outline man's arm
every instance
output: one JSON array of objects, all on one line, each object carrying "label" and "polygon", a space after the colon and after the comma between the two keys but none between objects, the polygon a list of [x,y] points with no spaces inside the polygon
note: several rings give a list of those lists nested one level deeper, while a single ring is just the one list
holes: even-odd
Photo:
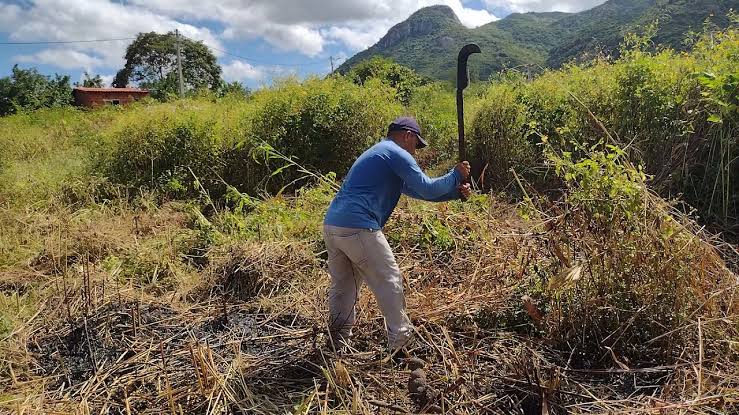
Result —
[{"label": "man's arm", "polygon": [[402,193],[410,197],[421,200],[433,202],[443,202],[452,200],[456,200],[460,198],[460,193],[458,188],[455,188],[450,192],[439,197],[430,199],[423,197],[408,187],[405,181],[401,189]]},{"label": "man's arm", "polygon": [[438,201],[447,196],[451,198],[442,200],[452,200],[451,194],[457,192],[458,198],[457,186],[461,183],[464,178],[462,174],[459,170],[455,168],[443,176],[436,178],[430,178],[425,174],[412,156],[403,150],[401,150],[392,155],[389,161],[390,166],[395,173],[400,177],[403,182],[403,192],[414,198],[430,201]]}]

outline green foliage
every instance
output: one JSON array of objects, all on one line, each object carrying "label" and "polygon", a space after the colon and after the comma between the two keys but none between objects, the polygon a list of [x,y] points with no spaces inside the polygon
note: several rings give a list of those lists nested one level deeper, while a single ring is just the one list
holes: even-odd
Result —
[{"label": "green foliage", "polygon": [[[226,234],[233,237],[257,240],[285,240],[300,239],[305,241],[320,242],[322,238],[320,232],[322,222],[327,208],[336,192],[337,184],[327,177],[325,181],[319,182],[316,186],[304,187],[298,190],[294,197],[287,198],[282,196],[259,201],[249,198],[238,208],[223,212],[214,219],[216,226]],[[240,199],[245,195],[238,195]]]},{"label": "green foliage", "polygon": [[[189,117],[153,120],[124,130],[125,137],[114,150],[110,157],[102,161],[101,169],[115,182],[125,183],[133,187],[168,188],[176,194],[182,192],[191,196],[198,194],[200,189],[196,182],[202,176],[217,178],[208,169],[217,167],[219,147],[216,136],[216,121],[204,121]],[[189,192],[182,183],[192,183]]]},{"label": "green foliage", "polygon": [[75,82],[75,86],[89,87],[96,88],[100,88],[104,87],[103,81],[102,77],[98,74],[93,77],[86,71],[84,73],[84,78],[82,84],[76,83]]},{"label": "green foliage", "polygon": [[222,96],[231,95],[242,98],[246,98],[250,96],[252,92],[249,88],[245,86],[241,83],[237,81],[229,82],[221,81],[218,91],[218,95],[222,97]]},{"label": "green foliage", "polygon": [[[139,34],[135,40],[127,47],[125,56],[126,64],[117,74],[113,83],[117,87],[124,87],[131,82],[136,82],[142,88],[150,89],[153,97],[161,99],[170,94],[177,94],[179,89],[177,77],[177,38],[175,33],[158,34],[153,32]],[[203,88],[217,90],[221,84],[221,69],[215,57],[205,44],[180,36],[180,44],[183,82],[187,90],[197,90]]]},{"label": "green foliage", "polygon": [[526,122],[526,105],[516,101],[515,89],[507,86],[502,86],[489,90],[479,111],[467,133],[470,138],[469,151],[485,170],[484,179],[485,183],[502,183],[510,178],[510,169],[531,165],[534,158],[534,146],[529,140],[529,131]]},{"label": "green foliage", "polygon": [[355,66],[346,76],[358,85],[364,85],[369,79],[378,79],[396,90],[398,98],[402,103],[408,105],[411,95],[415,89],[430,82],[430,79],[418,75],[414,70],[396,63],[391,60],[380,57],[374,57]]},{"label": "green foliage", "polygon": [[63,76],[55,74],[53,78],[39,74],[36,68],[22,69],[14,64],[10,77],[0,78],[0,116],[47,107],[56,107],[69,105],[72,101],[72,93],[69,76]]},{"label": "green foliage", "polygon": [[485,185],[497,188],[506,187],[514,179],[507,169],[513,168],[529,181],[542,188],[560,187],[560,183],[550,174],[542,144],[542,137],[548,138],[550,145],[558,151],[572,154],[573,160],[581,159],[596,145],[603,142],[620,146],[635,165],[641,165],[651,177],[650,185],[665,197],[680,195],[710,221],[730,230],[738,225],[739,197],[737,158],[729,156],[737,153],[736,70],[739,53],[739,42],[736,29],[707,35],[697,43],[694,54],[679,54],[669,51],[651,53],[646,51],[650,34],[630,38],[631,49],[624,49],[622,56],[614,65],[599,60],[586,67],[570,66],[563,70],[548,72],[530,82],[511,76],[503,77],[490,86],[482,108],[470,127],[472,156],[486,166]]},{"label": "green foliage", "polygon": [[454,239],[449,229],[437,218],[430,219],[424,218],[421,223],[420,241],[420,246],[430,248],[435,248],[436,250],[447,251],[454,247]]},{"label": "green foliage", "polygon": [[[584,211],[600,229],[607,229],[615,223],[629,222],[635,216],[643,213],[643,192],[645,188],[646,176],[640,169],[631,166],[624,151],[613,145],[596,145],[588,151],[588,156],[581,159],[573,159],[572,152],[564,152],[559,156],[545,140],[545,156],[554,167],[555,172],[564,182],[568,189],[567,202]],[[605,147],[605,150],[596,150],[600,147]]]},{"label": "green foliage", "polygon": [[[259,143],[266,143],[287,157],[295,160],[309,170],[322,173],[335,172],[341,177],[347,172],[354,161],[365,149],[383,137],[390,121],[402,112],[402,107],[394,101],[394,92],[378,80],[370,80],[363,86],[356,85],[344,79],[331,77],[325,80],[310,79],[301,83],[291,80],[284,81],[271,90],[260,91],[254,95],[255,110],[253,115],[250,136]],[[284,171],[279,180],[269,187],[275,191],[295,179],[297,172]]]},{"label": "green foliage", "polygon": [[111,116],[116,113],[115,108],[105,108],[93,112],[80,110],[71,106],[53,108],[46,108],[30,112],[24,112],[0,118],[0,146],[4,149],[0,154],[0,200],[13,206],[21,206],[29,203],[39,207],[45,207],[52,203],[55,195],[77,178],[84,174],[87,155],[102,127],[107,126]]},{"label": "green foliage", "polygon": [[165,106],[122,120],[107,133],[95,157],[95,169],[98,173],[130,188],[143,188],[163,190],[166,196],[179,198],[202,197],[220,200],[228,192],[233,194],[228,185],[239,192],[255,195],[263,188],[276,193],[289,184],[304,185],[301,171],[290,168],[280,168],[290,159],[312,172],[345,174],[357,156],[384,134],[390,120],[402,111],[390,88],[375,80],[362,87],[340,78],[330,78],[325,80],[311,79],[305,81],[285,80],[271,89],[256,91],[249,100],[231,94],[215,102],[189,100]]},{"label": "green foliage", "polygon": [[[429,143],[430,149],[423,151],[427,153],[434,150],[439,153],[435,156],[440,159],[455,159],[457,148],[457,131],[456,102],[455,95],[441,83],[433,83],[416,88],[413,92],[408,109],[411,114],[417,119],[422,130],[423,135]],[[465,101],[469,110],[471,102],[469,98]],[[466,111],[466,115],[471,115],[473,111]]]},{"label": "green foliage", "polygon": [[[671,216],[669,206],[646,189],[644,173],[630,164],[624,151],[612,145],[583,150],[584,156],[576,157],[567,152],[559,153],[545,142],[545,155],[565,185],[562,199],[540,214],[547,216],[547,246],[555,261],[536,270],[539,277],[531,280],[526,291],[540,299],[550,317],[545,327],[547,336],[554,346],[569,351],[573,365],[581,367],[612,367],[616,355],[630,367],[682,360],[682,349],[693,342],[687,335],[664,337],[663,333],[674,333],[684,327],[688,320],[698,312],[721,314],[722,300],[715,302],[701,297],[702,273],[722,271],[696,271],[713,250]],[[718,279],[719,286],[728,282]]]}]

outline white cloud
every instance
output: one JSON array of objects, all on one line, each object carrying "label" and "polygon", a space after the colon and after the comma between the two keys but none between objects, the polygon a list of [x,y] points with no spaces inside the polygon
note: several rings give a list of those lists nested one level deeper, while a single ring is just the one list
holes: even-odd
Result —
[{"label": "white cloud", "polygon": [[[9,5],[0,5],[2,31],[10,33],[9,38],[14,41],[57,41],[126,38],[133,37],[140,32],[167,32],[177,28],[186,36],[204,40],[208,44],[215,46],[220,45],[218,39],[209,29],[181,23],[171,18],[137,6],[125,6],[107,1],[63,0],[36,0],[30,7],[20,8]],[[27,62],[52,64],[67,69],[90,69],[101,66],[111,68],[122,67],[126,47],[131,40],[110,42],[76,43],[52,48],[30,55],[23,55]]]},{"label": "white cloud", "polygon": [[252,0],[222,0],[216,3],[199,0],[131,0],[137,5],[171,16],[193,19],[218,21],[226,26],[223,36],[229,39],[251,39],[261,37],[273,46],[281,50],[297,52],[313,58],[321,53],[328,42],[339,41],[352,50],[358,50],[374,44],[394,25],[402,21],[422,7],[441,4],[450,6],[466,26],[475,27],[497,19],[488,10],[477,10],[465,7],[461,0]]},{"label": "white cloud", "polygon": [[255,23],[234,26],[225,30],[223,34],[224,38],[231,39],[236,39],[245,38],[249,39],[262,37],[269,43],[282,51],[297,51],[302,54],[312,57],[317,55],[323,51],[325,40],[317,29],[312,29],[309,27],[301,25],[292,25],[276,24],[264,22],[253,22]]},{"label": "white cloud", "polygon": [[112,86],[112,83],[115,77],[115,74],[102,74],[104,75],[100,75],[102,79],[104,88],[105,87],[109,87]]},{"label": "white cloud", "polygon": [[[262,39],[281,52],[294,52],[311,57],[322,56],[328,44],[342,44],[352,53],[374,44],[394,25],[404,20],[420,8],[435,5],[446,5],[451,7],[465,26],[475,27],[497,19],[488,10],[477,10],[465,5],[465,0],[222,0],[209,2],[201,0],[130,0],[123,2],[108,0],[32,0],[23,6],[0,3],[0,31],[8,33],[11,40],[24,41],[106,39],[132,37],[141,32],[153,31],[163,33],[177,28],[187,37],[201,41],[214,48],[215,56],[221,56],[221,39],[240,40]],[[124,51],[130,40],[112,42],[68,44],[21,56],[24,62],[53,64],[66,69],[80,68],[92,71],[96,68],[116,69],[122,67]],[[209,27],[214,23],[223,28],[223,32],[217,35]],[[510,0],[514,3],[527,0]],[[499,0],[484,0],[492,3]]]},{"label": "white cloud", "polygon": [[223,78],[227,81],[244,81],[248,80],[255,81],[261,80],[265,78],[265,73],[264,69],[259,68],[245,62],[235,60],[226,64],[222,65],[223,73],[222,71]]},{"label": "white cloud", "polygon": [[17,22],[22,11],[20,7],[16,5],[12,4],[0,4],[0,27],[9,27],[15,22]]},{"label": "white cloud", "polygon": [[101,66],[103,60],[78,51],[60,48],[58,49],[46,49],[30,55],[19,55],[14,57],[18,62],[37,63],[57,66],[64,69],[83,69],[89,72],[95,67]]},{"label": "white cloud", "polygon": [[555,11],[570,12],[578,12],[592,8],[605,2],[605,0],[515,0],[484,0],[484,3],[491,8],[499,8],[515,12],[526,12],[530,11],[543,12]]},{"label": "white cloud", "polygon": [[368,27],[353,28],[346,26],[333,26],[327,29],[321,31],[322,36],[327,39],[341,42],[351,50],[360,50],[365,49],[377,42],[387,31],[388,29],[383,26],[377,25],[371,25]]}]

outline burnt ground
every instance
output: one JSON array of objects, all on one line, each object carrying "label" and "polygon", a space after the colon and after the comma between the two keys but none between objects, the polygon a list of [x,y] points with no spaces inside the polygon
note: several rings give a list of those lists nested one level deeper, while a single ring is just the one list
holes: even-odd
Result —
[{"label": "burnt ground", "polygon": [[228,372],[236,360],[243,363],[241,374],[252,382],[256,392],[270,393],[268,388],[259,388],[260,378],[282,377],[295,380],[293,384],[301,393],[306,385],[314,386],[312,378],[321,374],[314,363],[318,332],[315,324],[303,318],[288,315],[272,316],[251,308],[228,305],[194,307],[188,310],[176,310],[166,304],[113,301],[103,305],[87,315],[63,322],[53,331],[41,331],[29,341],[29,351],[37,358],[36,374],[49,379],[48,389],[69,392],[86,397],[92,406],[109,406],[113,412],[123,412],[128,401],[129,409],[135,412],[166,408],[172,399],[188,413],[202,413],[208,405],[207,392],[217,381],[219,374]]}]

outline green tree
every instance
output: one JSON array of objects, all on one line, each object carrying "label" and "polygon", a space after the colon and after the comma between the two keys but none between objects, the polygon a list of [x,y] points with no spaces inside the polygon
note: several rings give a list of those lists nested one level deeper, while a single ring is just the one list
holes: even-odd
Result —
[{"label": "green tree", "polygon": [[94,88],[100,88],[104,87],[104,83],[102,77],[98,74],[93,77],[87,72],[85,70],[84,74],[84,78],[82,83],[76,82],[74,86],[78,86]]},{"label": "green tree", "polygon": [[44,107],[52,107],[68,105],[72,103],[72,96],[69,76],[56,74],[52,77],[40,74],[36,68],[22,69],[14,64],[10,77],[0,78],[0,115],[12,114],[20,110],[32,110]]},{"label": "green tree", "polygon": [[430,83],[431,80],[418,74],[414,70],[383,57],[374,57],[355,66],[347,75],[353,82],[362,85],[369,79],[375,78],[390,86],[396,90],[398,98],[403,104],[408,104],[412,93],[415,88]]},{"label": "green tree", "polygon": [[[161,99],[168,94],[174,94],[178,92],[176,35],[172,32],[162,34],[150,33],[140,33],[137,37],[127,48],[125,56],[126,64],[116,75],[113,85],[117,87],[125,87],[132,81],[144,88],[150,89],[153,97]],[[216,63],[216,58],[205,44],[199,41],[193,41],[181,36],[180,40],[183,82],[187,90],[194,90],[206,88],[216,91],[221,83],[221,67]]]},{"label": "green tree", "polygon": [[251,94],[251,90],[247,87],[237,81],[230,82],[222,81],[217,92],[219,96],[233,95],[247,97]]}]

